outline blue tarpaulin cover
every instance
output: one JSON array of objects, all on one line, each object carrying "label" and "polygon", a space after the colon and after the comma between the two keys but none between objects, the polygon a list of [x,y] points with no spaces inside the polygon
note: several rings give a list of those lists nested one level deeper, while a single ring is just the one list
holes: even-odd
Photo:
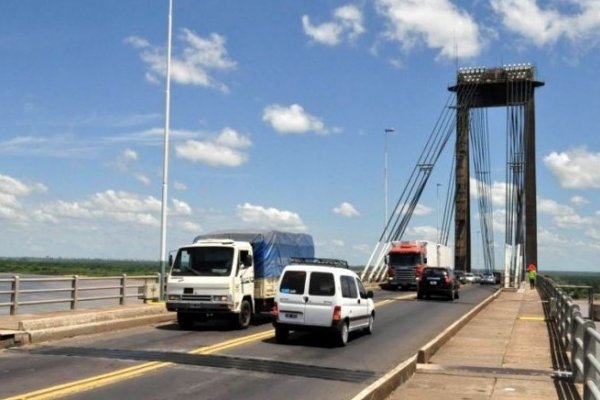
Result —
[{"label": "blue tarpaulin cover", "polygon": [[295,257],[314,258],[314,245],[312,237],[307,234],[285,232],[270,230],[256,230],[250,231],[241,230],[237,231],[219,231],[194,237],[194,242],[204,239],[230,239],[236,241],[240,241],[249,242],[253,248],[254,258],[254,272],[255,278],[268,278],[279,277],[284,267],[288,265],[291,257]]}]

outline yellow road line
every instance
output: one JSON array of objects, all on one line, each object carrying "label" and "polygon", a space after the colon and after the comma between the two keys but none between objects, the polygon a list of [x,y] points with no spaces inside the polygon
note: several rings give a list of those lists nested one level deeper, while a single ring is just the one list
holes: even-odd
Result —
[{"label": "yellow road line", "polygon": [[[3,399],[4,400],[30,400],[53,399],[63,397],[108,385],[136,377],[149,372],[173,365],[171,362],[148,362],[142,364],[95,376],[26,393]],[[255,341],[272,337],[274,334],[274,329],[269,329],[264,331],[219,343],[210,346],[198,348],[187,352],[189,354],[211,354]],[[383,300],[375,304],[376,307],[389,304],[398,299],[410,298],[411,294],[395,298]]]},{"label": "yellow road line", "polygon": [[[89,390],[139,376],[145,373],[172,365],[174,363],[168,362],[148,362],[139,365],[122,369],[108,373],[47,388],[7,398],[3,400],[18,400],[53,399]],[[233,339],[213,345],[192,350],[188,354],[211,354],[221,350],[237,346],[254,341],[271,337],[274,333],[272,328],[255,334]]]},{"label": "yellow road line", "polygon": [[542,316],[520,316],[516,318],[519,320],[536,321],[546,321],[546,318]]}]

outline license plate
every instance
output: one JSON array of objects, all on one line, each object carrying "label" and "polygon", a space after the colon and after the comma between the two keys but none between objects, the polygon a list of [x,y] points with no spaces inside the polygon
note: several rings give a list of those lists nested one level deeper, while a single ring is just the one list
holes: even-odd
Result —
[{"label": "license plate", "polygon": [[294,319],[298,318],[298,315],[297,314],[289,313],[285,313],[285,317],[287,318]]},{"label": "license plate", "polygon": [[437,285],[437,281],[429,281],[430,285]]}]

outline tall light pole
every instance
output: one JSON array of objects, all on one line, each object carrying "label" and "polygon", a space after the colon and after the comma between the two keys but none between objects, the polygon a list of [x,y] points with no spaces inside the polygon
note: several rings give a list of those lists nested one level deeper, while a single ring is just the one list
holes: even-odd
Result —
[{"label": "tall light pole", "polygon": [[161,212],[161,236],[160,259],[161,268],[160,291],[161,299],[164,299],[164,292],[166,261],[166,238],[167,216],[168,194],[168,168],[169,146],[170,107],[170,80],[171,58],[172,15],[172,0],[169,0],[168,20],[167,47],[166,74],[165,105],[164,144],[163,167],[162,195]]},{"label": "tall light pole", "polygon": [[436,241],[439,245],[440,242],[439,227],[439,189],[442,184],[438,183],[437,182],[436,191]]},{"label": "tall light pole", "polygon": [[384,132],[385,139],[384,148],[384,232],[387,227],[388,219],[388,134],[396,131],[392,128],[386,128]]}]

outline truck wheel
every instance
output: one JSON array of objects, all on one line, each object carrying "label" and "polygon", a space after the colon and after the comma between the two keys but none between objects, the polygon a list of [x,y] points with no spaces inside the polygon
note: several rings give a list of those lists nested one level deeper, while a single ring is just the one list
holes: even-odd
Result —
[{"label": "truck wheel", "polygon": [[287,328],[277,327],[275,329],[275,338],[277,343],[282,344],[286,342],[288,338],[289,334],[289,330]]},{"label": "truck wheel", "polygon": [[421,291],[420,293],[418,290],[416,298],[419,299],[423,299],[423,295]]},{"label": "truck wheel", "polygon": [[181,329],[192,329],[194,324],[194,318],[192,314],[188,313],[181,312],[177,312],[177,322]]},{"label": "truck wheel", "polygon": [[342,323],[338,329],[337,336],[337,342],[339,346],[344,346],[347,344],[349,332],[348,322],[346,321]]},{"label": "truck wheel", "polygon": [[252,309],[250,304],[247,300],[243,300],[241,305],[240,312],[237,316],[236,324],[238,329],[245,329],[249,327],[251,321],[252,315]]}]

